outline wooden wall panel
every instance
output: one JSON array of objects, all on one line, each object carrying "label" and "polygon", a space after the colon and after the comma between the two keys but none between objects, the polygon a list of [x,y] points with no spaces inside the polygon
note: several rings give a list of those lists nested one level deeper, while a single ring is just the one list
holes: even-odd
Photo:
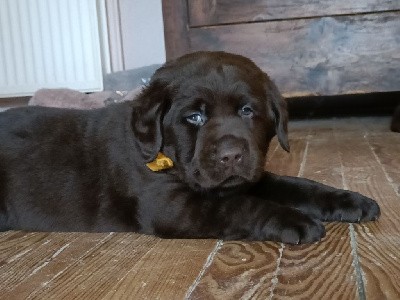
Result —
[{"label": "wooden wall panel", "polygon": [[162,8],[164,20],[164,30],[166,53],[167,60],[179,57],[189,51],[188,36],[188,29],[187,0],[162,0]]},{"label": "wooden wall panel", "polygon": [[381,14],[373,14],[305,19],[209,27],[193,28],[189,31],[189,47],[186,52],[201,50],[222,50],[241,54],[251,58],[274,79],[284,96],[325,95],[393,91],[400,89],[400,11]]},{"label": "wooden wall panel", "polygon": [[243,1],[221,0],[188,0],[188,11],[190,19],[190,26],[208,26],[213,25],[265,21],[281,19],[304,18],[323,16],[329,16],[373,12],[380,12],[400,9],[400,1],[374,0],[355,0],[351,1],[347,0],[284,0],[263,0]]}]

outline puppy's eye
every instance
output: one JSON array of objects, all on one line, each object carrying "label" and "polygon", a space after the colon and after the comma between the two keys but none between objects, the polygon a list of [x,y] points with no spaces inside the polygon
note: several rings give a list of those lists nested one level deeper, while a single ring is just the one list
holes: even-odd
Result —
[{"label": "puppy's eye", "polygon": [[201,126],[205,123],[205,119],[201,113],[194,113],[186,117],[186,119],[188,122],[197,126]]},{"label": "puppy's eye", "polygon": [[241,116],[252,117],[254,112],[253,113],[253,109],[250,106],[246,105],[244,106],[240,109],[239,113]]}]

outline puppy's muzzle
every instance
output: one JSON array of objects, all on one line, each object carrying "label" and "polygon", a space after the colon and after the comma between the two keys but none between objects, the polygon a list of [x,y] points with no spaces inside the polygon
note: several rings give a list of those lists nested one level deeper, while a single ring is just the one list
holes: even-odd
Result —
[{"label": "puppy's muzzle", "polygon": [[217,152],[217,161],[220,165],[230,168],[228,167],[233,167],[239,164],[243,161],[243,156],[245,148],[245,145],[236,140],[234,140],[227,143],[223,143],[218,147]]},{"label": "puppy's muzzle", "polygon": [[246,140],[239,138],[231,136],[224,136],[215,143],[215,154],[214,159],[215,167],[223,172],[225,177],[233,176],[238,174],[243,167],[246,162],[246,158],[248,154],[248,145]]}]

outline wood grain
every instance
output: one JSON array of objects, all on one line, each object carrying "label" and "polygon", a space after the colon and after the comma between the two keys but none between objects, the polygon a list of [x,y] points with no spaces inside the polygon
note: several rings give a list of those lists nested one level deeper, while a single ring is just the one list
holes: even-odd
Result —
[{"label": "wood grain", "polygon": [[188,52],[189,47],[188,32],[188,25],[187,4],[186,0],[162,0],[162,6],[164,25],[165,46],[166,50],[167,61],[178,57]]},{"label": "wood grain", "polygon": [[0,233],[0,267],[6,264],[10,261],[14,260],[23,255],[31,251],[35,247],[43,241],[48,235],[48,233],[27,233],[19,231],[10,231],[6,233]]},{"label": "wood grain", "polygon": [[214,259],[212,264],[207,270],[194,290],[188,297],[190,299],[238,299],[242,298],[247,299],[251,297],[258,289],[269,289],[272,285],[271,281],[275,272],[280,254],[280,246],[275,243],[265,242],[267,243],[259,242],[248,243],[231,241],[224,243]]},{"label": "wood grain", "polygon": [[188,8],[190,20],[190,26],[211,26],[227,24],[257,22],[281,19],[306,18],[360,13],[377,12],[400,9],[400,2],[396,1],[376,0],[356,0],[352,1],[342,0],[321,1],[309,0],[289,0],[284,1],[278,0],[252,0],[251,4],[247,1],[215,0],[213,1],[205,0],[188,0]]},{"label": "wood grain", "polygon": [[111,290],[104,296],[104,299],[132,299],[133,295],[137,299],[144,299],[148,298],[155,299],[183,299],[191,285],[195,280],[203,266],[206,262],[209,254],[215,246],[216,240],[160,240],[157,246],[153,248],[134,265],[129,270],[126,276],[115,284]]},{"label": "wood grain", "polygon": [[[58,251],[65,248],[68,243],[67,241],[71,235],[69,234],[62,234],[55,238],[50,238],[47,236],[44,240],[42,234],[30,234],[27,239],[32,241],[31,245],[25,249],[20,250],[7,260],[5,264],[1,267],[0,278],[0,290],[7,291],[20,285],[25,279],[34,277],[38,273],[46,266],[48,265],[50,258],[59,254]],[[38,238],[41,241],[38,243]]]},{"label": "wood grain", "polygon": [[[275,287],[273,291],[274,298],[283,299],[327,299],[331,298],[338,299],[353,299],[357,298],[357,284],[352,264],[353,260],[351,252],[349,233],[348,226],[341,224],[330,224],[326,226],[327,231],[327,235],[322,242],[314,245],[293,246],[285,248],[281,261]],[[260,294],[260,299],[265,298],[270,295]]]},{"label": "wood grain", "polygon": [[[26,235],[32,241],[29,247],[30,251],[23,250],[18,253],[3,266],[1,270],[1,284],[0,288],[3,292],[1,296],[4,299],[23,299],[31,295],[34,295],[36,290],[45,289],[55,279],[59,276],[70,266],[77,263],[82,256],[89,254],[97,248],[102,246],[104,242],[110,238],[110,234],[88,234],[58,233],[46,234],[46,238],[41,240],[40,244],[36,243],[37,238],[41,238],[44,234],[42,233],[29,233],[19,232]],[[9,234],[3,233],[6,237]]]},{"label": "wood grain", "polygon": [[400,85],[400,40],[395,37],[400,36],[400,12],[371,15],[331,17],[308,19],[211,27],[194,28],[189,31],[190,51],[200,50],[221,50],[237,53],[251,58],[274,79],[282,93],[287,97],[307,95],[327,95],[360,93],[398,90]]},{"label": "wood grain", "polygon": [[[94,249],[82,257],[74,264],[56,276],[48,283],[38,290],[36,290],[29,296],[35,299],[42,299],[47,297],[56,296],[60,298],[79,299],[99,299],[104,297],[113,287],[129,270],[131,266],[135,264],[137,260],[147,253],[148,249],[157,244],[157,241],[144,236],[136,237],[132,240],[127,235],[115,234],[99,248]],[[132,252],[132,246],[138,244],[143,246]]]},{"label": "wood grain", "polygon": [[131,299],[132,295],[144,298],[151,294],[153,298],[167,297],[165,299],[183,298],[187,290],[195,279],[215,244],[215,240],[162,240],[155,237],[129,233],[125,234],[114,234],[56,233],[47,234],[39,233],[10,233],[1,234],[1,239],[12,249],[14,244],[20,248],[14,253],[2,253],[3,264],[0,268],[0,299],[46,299],[50,298],[87,299]]}]

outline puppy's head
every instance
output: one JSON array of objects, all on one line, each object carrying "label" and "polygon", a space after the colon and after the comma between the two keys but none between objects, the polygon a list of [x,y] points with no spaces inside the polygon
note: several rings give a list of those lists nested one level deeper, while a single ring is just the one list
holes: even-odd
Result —
[{"label": "puppy's head", "polygon": [[281,145],[285,150],[289,151],[287,131],[287,116],[286,105],[274,83],[250,60],[242,56],[221,52],[199,52],[189,54],[168,63],[156,71],[149,85],[135,103],[132,124],[145,162],[151,161],[156,157],[158,152],[162,152],[173,160],[175,164],[174,170],[183,180],[195,189],[227,188],[258,180],[262,172],[268,147],[272,137],[276,134]]}]

